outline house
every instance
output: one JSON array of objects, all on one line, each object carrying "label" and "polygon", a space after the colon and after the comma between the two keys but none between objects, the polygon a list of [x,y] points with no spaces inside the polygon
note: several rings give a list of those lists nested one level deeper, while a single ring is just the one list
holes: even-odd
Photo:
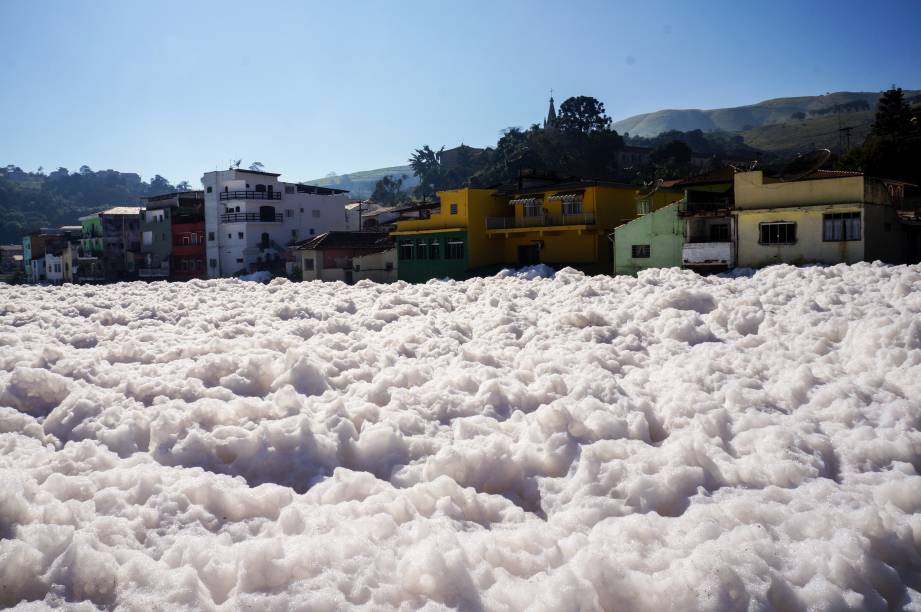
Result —
[{"label": "house", "polygon": [[818,170],[793,180],[765,177],[761,170],[734,174],[734,191],[735,207],[732,213],[737,225],[737,265],[741,267],[760,267],[778,263],[799,264],[816,263],[830,264],[877,260],[895,264],[907,262],[915,227],[903,222],[899,210],[906,183],[869,177],[857,172]]},{"label": "house", "polygon": [[[62,257],[63,249],[68,242],[79,240],[83,229],[79,226],[62,226],[57,228],[44,228],[28,233],[23,239],[23,268],[28,282],[37,283],[48,281],[55,282],[63,282],[64,263]],[[46,255],[50,252],[49,261],[46,261]],[[51,275],[49,279],[49,269]]]},{"label": "house", "polygon": [[387,235],[379,232],[359,232],[331,231],[301,242],[295,249],[300,256],[299,265],[303,280],[343,281],[350,284],[359,280],[368,279],[378,282],[392,282],[397,280],[396,259],[393,239]]},{"label": "house", "polygon": [[389,234],[395,238],[398,259],[397,272],[398,279],[413,282],[423,282],[435,278],[451,278],[460,279],[475,275],[478,270],[499,264],[502,258],[502,241],[491,241],[487,236],[487,219],[504,213],[508,207],[508,198],[492,189],[462,188],[438,192],[440,203],[436,205],[427,204],[424,211],[419,210],[420,218],[409,218],[397,221],[395,230]]},{"label": "house", "polygon": [[79,218],[81,224],[82,232],[78,254],[78,271],[77,278],[79,282],[101,282],[105,280],[105,272],[103,262],[103,255],[104,251],[102,221],[98,213],[94,213]]},{"label": "house", "polygon": [[665,206],[681,197],[681,191],[661,189],[638,200],[639,191],[636,186],[612,182],[593,180],[576,180],[529,187],[518,187],[499,189],[509,197],[502,216],[486,218],[488,250],[501,252],[499,263],[509,266],[523,266],[541,263],[557,267],[570,266],[590,274],[609,273],[612,268],[612,248],[607,236],[617,227],[637,217]]},{"label": "house", "polygon": [[116,206],[98,213],[102,231],[102,269],[105,280],[114,281],[133,280],[137,278],[139,269],[142,262],[140,224],[144,208],[132,206]]},{"label": "house", "polygon": [[650,268],[679,267],[693,269],[701,273],[724,271],[734,266],[735,240],[734,222],[730,212],[732,207],[732,168],[727,167],[703,176],[670,183],[671,189],[683,189],[684,198],[648,214],[641,214],[650,209],[642,200],[658,195],[658,189],[638,197],[639,217],[617,228],[610,237],[614,244],[614,274],[635,274],[641,270]]},{"label": "house", "polygon": [[351,230],[345,208],[348,203],[347,191],[343,190],[280,181],[277,173],[235,169],[205,173],[201,180],[204,187],[204,208],[206,243],[207,277],[219,277],[260,270],[278,269],[282,264],[286,245],[330,231]]},{"label": "house", "polygon": [[[204,276],[204,191],[187,191],[163,194],[144,198],[144,211],[141,221],[141,250],[143,261],[139,271],[140,278],[184,280]],[[174,255],[177,245],[182,254]],[[189,223],[196,227],[188,227]],[[176,228],[177,224],[184,227]]]},{"label": "house", "polygon": [[22,266],[23,245],[9,244],[7,245],[0,245],[0,282],[10,282],[25,273]]}]

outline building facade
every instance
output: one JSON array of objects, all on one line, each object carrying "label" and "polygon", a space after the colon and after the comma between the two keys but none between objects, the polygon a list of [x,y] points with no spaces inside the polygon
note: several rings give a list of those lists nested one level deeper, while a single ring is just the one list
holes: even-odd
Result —
[{"label": "building facade", "polygon": [[487,236],[487,218],[501,214],[507,207],[508,198],[492,189],[463,188],[439,192],[440,205],[430,210],[426,218],[400,220],[396,224],[396,230],[390,233],[395,239],[398,260],[397,273],[398,279],[410,282],[423,282],[435,278],[447,278],[462,279],[474,275],[478,272],[501,264],[502,250],[500,242],[490,240]]},{"label": "building facade", "polygon": [[207,173],[203,176],[207,271],[208,277],[229,276],[261,270],[283,269],[286,245],[332,230],[349,230],[346,214],[347,191],[279,181],[279,174],[235,169]]},{"label": "building facade", "polygon": [[756,268],[779,263],[798,265],[811,263],[830,264],[877,260],[887,263],[905,263],[908,257],[911,229],[900,221],[898,206],[904,183],[871,178],[855,172],[832,172],[820,170],[795,180],[784,180],[765,177],[761,171],[736,173],[734,182],[735,206],[733,213],[738,227],[737,266]]},{"label": "building facade", "polygon": [[350,284],[366,278],[380,282],[391,282],[397,280],[394,243],[392,238],[380,232],[328,232],[298,244],[299,264],[303,280],[343,281]]},{"label": "building facade", "polygon": [[[204,191],[188,191],[170,193],[144,198],[144,210],[141,221],[141,250],[143,261],[139,270],[139,278],[182,280],[200,277],[204,274],[204,245],[201,237],[204,231]],[[174,251],[178,248],[182,252],[174,257]],[[174,264],[180,266],[174,271]]]}]

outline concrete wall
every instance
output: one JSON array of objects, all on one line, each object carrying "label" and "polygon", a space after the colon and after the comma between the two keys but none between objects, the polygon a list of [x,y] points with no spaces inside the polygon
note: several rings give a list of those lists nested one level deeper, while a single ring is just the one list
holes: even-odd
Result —
[{"label": "concrete wall", "polygon": [[[614,257],[613,268],[614,274],[635,274],[641,270],[652,268],[673,267],[682,267],[682,248],[684,244],[684,222],[678,215],[678,204],[674,203],[636,219],[615,229],[614,234]],[[650,245],[650,258],[633,258],[633,245]]]},{"label": "concrete wall", "polygon": [[356,282],[360,280],[370,280],[379,283],[389,283],[397,280],[397,258],[395,249],[390,249],[385,251],[359,256],[353,258],[353,280]]},{"label": "concrete wall", "polygon": [[[823,242],[823,214],[839,212],[861,212],[864,206],[857,204],[838,205],[797,208],[792,207],[763,210],[737,210],[735,214],[737,218],[738,254],[737,266],[756,268],[781,263],[800,265],[810,263],[834,264],[839,263],[855,263],[864,260],[864,240]],[[759,245],[760,232],[759,224],[779,221],[796,222],[796,243],[787,245]],[[862,219],[864,237],[866,234],[866,219]]]},{"label": "concrete wall", "polygon": [[910,263],[911,243],[911,237],[908,226],[900,223],[895,209],[890,206],[885,206],[870,204],[864,204],[863,233],[865,245],[865,251],[864,256],[866,261],[878,261],[894,264]]},{"label": "concrete wall", "polygon": [[783,182],[771,181],[765,182],[762,171],[738,172],[734,175],[735,207],[741,210],[770,208],[797,207],[808,205],[856,203],[863,203],[865,194],[864,177],[860,176]]}]

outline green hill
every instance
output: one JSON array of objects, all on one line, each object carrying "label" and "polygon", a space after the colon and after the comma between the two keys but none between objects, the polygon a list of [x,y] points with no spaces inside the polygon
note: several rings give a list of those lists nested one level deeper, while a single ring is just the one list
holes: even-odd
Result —
[{"label": "green hill", "polygon": [[399,177],[405,175],[404,188],[412,188],[418,184],[418,179],[414,176],[410,166],[396,166],[364,171],[359,171],[341,175],[332,174],[322,178],[304,181],[309,184],[350,190],[349,197],[363,199],[370,196],[377,181],[387,176]]},{"label": "green hill", "polygon": [[[817,118],[809,113],[827,112],[836,106],[851,105],[856,109],[863,105],[870,110],[874,109],[880,94],[876,92],[837,92],[824,95],[769,99],[752,105],[708,110],[693,109],[677,110],[668,109],[634,116],[615,122],[613,127],[622,134],[626,132],[634,136],[650,137],[669,130],[688,131],[698,129],[705,131],[720,130],[734,132],[748,132],[760,127],[791,122],[795,113],[803,113],[809,118]],[[921,92],[905,90],[906,97],[917,95]],[[841,112],[834,115],[846,117],[855,113]],[[827,114],[818,118],[831,116]]]},{"label": "green hill", "polygon": [[840,149],[843,135],[838,129],[850,127],[850,146],[861,144],[870,131],[874,116],[874,111],[859,112],[813,117],[806,119],[766,125],[742,131],[741,134],[746,144],[754,148],[766,151],[781,153],[795,153],[819,148]]}]

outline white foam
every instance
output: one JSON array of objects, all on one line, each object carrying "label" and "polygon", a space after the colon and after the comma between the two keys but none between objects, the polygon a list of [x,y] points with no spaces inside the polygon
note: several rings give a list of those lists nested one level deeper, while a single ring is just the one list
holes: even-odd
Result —
[{"label": "white foam", "polygon": [[45,288],[0,287],[0,606],[147,609],[439,609],[775,609],[780,610],[921,609],[921,267],[861,264],[797,269],[785,266],[709,279],[675,269],[643,271],[638,278],[586,277],[571,269],[507,271],[494,278],[412,285],[215,281]]}]

